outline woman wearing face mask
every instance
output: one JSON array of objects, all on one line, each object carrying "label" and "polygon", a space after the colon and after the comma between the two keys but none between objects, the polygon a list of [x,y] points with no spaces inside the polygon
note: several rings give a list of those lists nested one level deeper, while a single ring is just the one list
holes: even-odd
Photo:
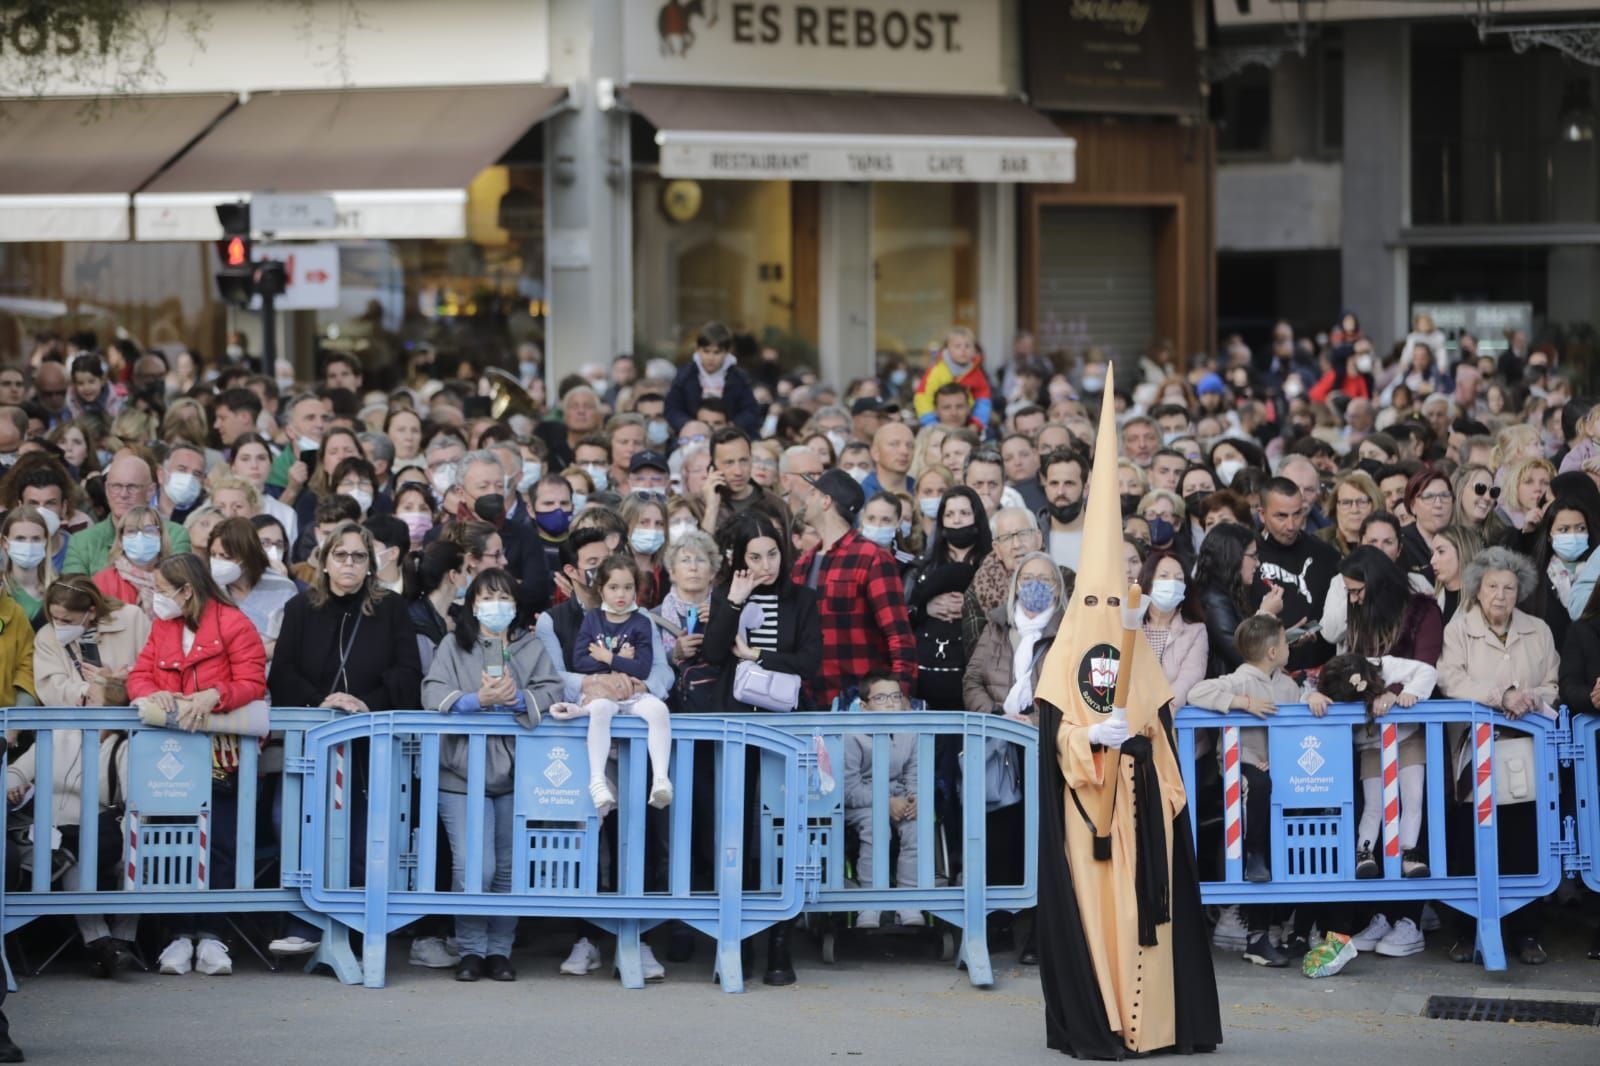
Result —
[{"label": "woman wearing face mask", "polygon": [[1231,487],[1238,474],[1248,468],[1266,470],[1266,456],[1253,442],[1229,437],[1218,441],[1211,448],[1207,463],[1215,472],[1219,488]]},{"label": "woman wearing face mask", "polygon": [[674,711],[713,712],[721,709],[713,703],[720,693],[719,671],[709,665],[702,654],[702,647],[710,615],[710,596],[718,555],[715,541],[703,531],[693,529],[673,537],[662,554],[672,585],[660,605],[659,614],[683,632],[678,634],[662,626],[663,646],[672,663],[676,677],[674,688]]},{"label": "woman wearing face mask", "polygon": [[1209,656],[1209,643],[1197,596],[1191,595],[1181,560],[1170,552],[1154,551],[1146,559],[1139,574],[1139,584],[1151,602],[1142,628],[1171,685],[1177,706],[1186,705],[1189,688],[1205,677]]},{"label": "woman wearing face mask", "polygon": [[662,563],[662,551],[667,539],[667,518],[665,505],[657,500],[629,495],[623,502],[620,509],[622,519],[626,526],[628,547],[641,575],[641,581],[637,591],[637,605],[649,611],[659,605],[666,591],[667,576]]},{"label": "woman wearing face mask", "polygon": [[[1067,596],[1059,569],[1047,553],[1033,551],[1020,558],[1013,574],[1006,598],[992,610],[963,671],[961,707],[970,712],[1002,714],[1035,725],[1033,691],[1039,670],[1060,626]],[[1018,775],[1013,778],[1017,788],[1008,795],[988,795],[987,860],[990,884],[1018,884],[1023,873],[1024,829],[1020,788],[1025,786]],[[1004,950],[1012,935],[1010,915],[997,917],[992,937]],[[1016,752],[1009,744],[990,744],[986,758],[1016,761]],[[1037,965],[1036,942],[1031,935],[1019,955],[1019,963]]]},{"label": "woman wearing face mask", "polygon": [[230,468],[233,474],[249,483],[255,492],[259,507],[258,513],[273,516],[283,527],[291,545],[298,536],[299,524],[295,509],[282,501],[267,494],[265,490],[273,459],[272,454],[265,439],[257,434],[249,433],[241,436],[235,440]]},{"label": "woman wearing face mask", "polygon": [[961,630],[963,599],[976,571],[991,551],[991,532],[981,498],[971,489],[961,485],[946,492],[939,506],[933,536],[926,554],[906,579],[908,613],[918,645],[918,668],[916,694],[932,709],[952,709],[962,706],[962,681],[967,661]]},{"label": "woman wearing face mask", "polygon": [[916,557],[902,549],[901,522],[901,508],[898,498],[892,492],[880,491],[867,501],[862,510],[859,520],[859,530],[865,538],[894,555],[900,566],[903,577]]},{"label": "woman wearing face mask", "polygon": [[560,473],[569,483],[571,490],[574,514],[583,509],[587,504],[590,495],[596,492],[594,481],[583,467],[570,466]]},{"label": "woman wearing face mask", "polygon": [[1600,517],[1594,516],[1588,503],[1574,496],[1561,496],[1551,503],[1538,529],[1534,562],[1539,576],[1534,593],[1522,605],[1529,614],[1544,620],[1549,627],[1557,647],[1564,647],[1571,617],[1570,606],[1575,580],[1591,550],[1591,531],[1600,526]]},{"label": "woman wearing face mask", "polygon": [[0,547],[4,552],[4,568],[0,572],[0,591],[17,603],[30,621],[38,618],[42,609],[45,590],[55,577],[55,568],[48,552],[48,526],[42,510],[22,504],[9,511],[0,525]]},{"label": "woman wearing face mask", "polygon": [[[337,490],[339,484],[335,479],[342,463],[351,459],[365,459],[357,434],[343,427],[332,427],[325,433],[318,456],[315,470],[311,472],[306,492],[301,493],[295,498],[294,506],[301,533],[295,547],[304,549],[304,554],[297,552],[297,560],[305,557],[316,545],[308,540],[306,532],[314,528],[317,505],[323,500],[339,494]],[[375,476],[368,479],[375,482]]]},{"label": "woman wearing face mask", "polygon": [[[421,689],[422,705],[444,714],[470,714],[497,709],[514,711],[517,723],[532,730],[545,712],[563,698],[563,682],[533,630],[516,625],[518,584],[506,571],[491,567],[478,575],[467,590],[461,615],[452,637],[441,641]],[[489,892],[510,892],[512,879],[516,737],[491,735],[487,740],[482,820],[482,886]],[[440,743],[439,813],[451,848],[452,891],[464,890],[468,825],[468,737],[446,735]],[[495,981],[513,981],[517,977],[509,959],[517,918],[470,916],[455,919],[461,954],[456,971],[457,981],[474,982],[486,976]]]},{"label": "woman wearing face mask", "polygon": [[269,569],[281,576],[289,577],[289,572],[285,560],[287,555],[288,539],[284,527],[275,519],[266,515],[258,515],[251,519],[251,524],[257,531],[264,552],[268,560]]},{"label": "woman wearing face mask", "polygon": [[405,523],[409,534],[411,551],[421,551],[427,535],[435,524],[434,498],[430,488],[419,483],[407,483],[398,488],[395,497],[395,516]]},{"label": "woman wearing face mask", "polygon": [[407,564],[406,572],[408,612],[416,637],[424,672],[430,664],[437,645],[454,629],[455,618],[472,578],[467,568],[465,550],[450,539],[441,539],[429,545]]},{"label": "woman wearing face mask", "polygon": [[119,525],[119,536],[112,544],[106,568],[93,577],[94,584],[105,596],[130,604],[136,604],[148,615],[153,615],[157,566],[172,552],[165,528],[158,512],[148,507],[134,507],[124,515]]},{"label": "woman wearing face mask", "polygon": [[916,479],[915,493],[919,511],[918,519],[925,539],[931,540],[936,524],[939,507],[946,492],[957,484],[955,477],[947,467],[936,462],[924,468],[922,475]]},{"label": "woman wearing face mask", "polygon": [[273,656],[286,605],[299,591],[292,580],[271,570],[257,530],[248,519],[230,518],[221,523],[213,533],[209,546],[209,566],[213,579],[252,623],[263,641],[266,656],[270,660]]},{"label": "woman wearing face mask", "polygon": [[696,497],[678,495],[670,498],[667,504],[668,526],[668,543],[670,544],[689,533],[700,529],[704,513],[704,505],[702,500]]},{"label": "woman wearing face mask", "polygon": [[[148,704],[176,727],[195,731],[211,716],[236,710],[264,697],[266,669],[263,645],[255,629],[212,580],[207,565],[193,554],[183,553],[164,560],[154,573],[151,633],[127,679],[129,699]],[[239,737],[215,734],[212,739],[211,888],[234,887]],[[197,915],[168,922],[173,938],[160,957],[161,973],[183,974],[194,968],[207,975],[231,973],[231,961],[220,935],[221,915]]]},{"label": "woman wearing face mask", "polygon": [[[35,641],[35,663],[41,703],[54,707],[127,706],[126,682],[140,650],[150,636],[150,620],[136,607],[105,598],[83,575],[75,575],[55,581],[46,593],[44,606],[49,623],[40,628]],[[53,731],[54,824],[75,853],[82,813],[82,733],[70,729]],[[92,975],[106,979],[137,964],[131,945],[137,931],[137,916],[80,915],[75,919],[92,958]],[[120,741],[107,739],[100,745],[100,889],[120,889],[122,881],[115,849],[108,864],[105,841],[115,841],[121,832],[115,805],[120,799],[112,787],[113,776],[126,781],[126,748]],[[6,786],[13,804],[35,779],[37,748],[31,748],[9,765]],[[61,883],[77,887],[76,872],[64,872]]]}]

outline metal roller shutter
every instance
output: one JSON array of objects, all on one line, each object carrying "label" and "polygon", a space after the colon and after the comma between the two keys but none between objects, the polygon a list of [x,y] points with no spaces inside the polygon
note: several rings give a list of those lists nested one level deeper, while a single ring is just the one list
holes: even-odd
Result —
[{"label": "metal roller shutter", "polygon": [[1153,339],[1156,327],[1155,212],[1144,208],[1052,206],[1041,210],[1038,313],[1041,338],[1047,349],[1056,348],[1080,352],[1092,344],[1115,356],[1118,370],[1126,381]]}]

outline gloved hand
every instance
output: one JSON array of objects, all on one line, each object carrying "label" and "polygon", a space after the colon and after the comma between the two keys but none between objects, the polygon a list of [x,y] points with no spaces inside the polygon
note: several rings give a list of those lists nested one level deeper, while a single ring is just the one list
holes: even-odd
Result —
[{"label": "gloved hand", "polygon": [[1125,716],[1114,714],[1105,720],[1088,727],[1088,737],[1091,743],[1110,748],[1118,748],[1130,736]]},{"label": "gloved hand", "polygon": [[1125,630],[1132,630],[1141,628],[1149,607],[1150,601],[1149,597],[1141,596],[1137,607],[1131,607],[1125,604],[1120,607],[1122,625]]}]

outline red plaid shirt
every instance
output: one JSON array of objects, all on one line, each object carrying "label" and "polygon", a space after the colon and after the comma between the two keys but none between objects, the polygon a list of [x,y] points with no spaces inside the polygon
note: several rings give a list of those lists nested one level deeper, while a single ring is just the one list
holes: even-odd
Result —
[{"label": "red plaid shirt", "polygon": [[[820,673],[809,681],[815,705],[825,710],[846,686],[857,682],[869,672],[886,670],[912,690],[917,676],[916,642],[908,617],[902,580],[894,559],[889,553],[851,529],[823,556],[815,584],[820,607],[824,653]],[[792,569],[797,584],[808,584],[816,551],[801,556]]]}]

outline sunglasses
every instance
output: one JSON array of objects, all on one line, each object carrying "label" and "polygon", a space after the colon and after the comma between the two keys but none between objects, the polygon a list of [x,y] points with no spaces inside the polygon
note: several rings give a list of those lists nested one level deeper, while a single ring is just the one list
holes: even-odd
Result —
[{"label": "sunglasses", "polygon": [[1481,496],[1487,495],[1493,500],[1499,500],[1502,489],[1498,486],[1493,486],[1483,483],[1476,483],[1473,488],[1475,496]]}]

